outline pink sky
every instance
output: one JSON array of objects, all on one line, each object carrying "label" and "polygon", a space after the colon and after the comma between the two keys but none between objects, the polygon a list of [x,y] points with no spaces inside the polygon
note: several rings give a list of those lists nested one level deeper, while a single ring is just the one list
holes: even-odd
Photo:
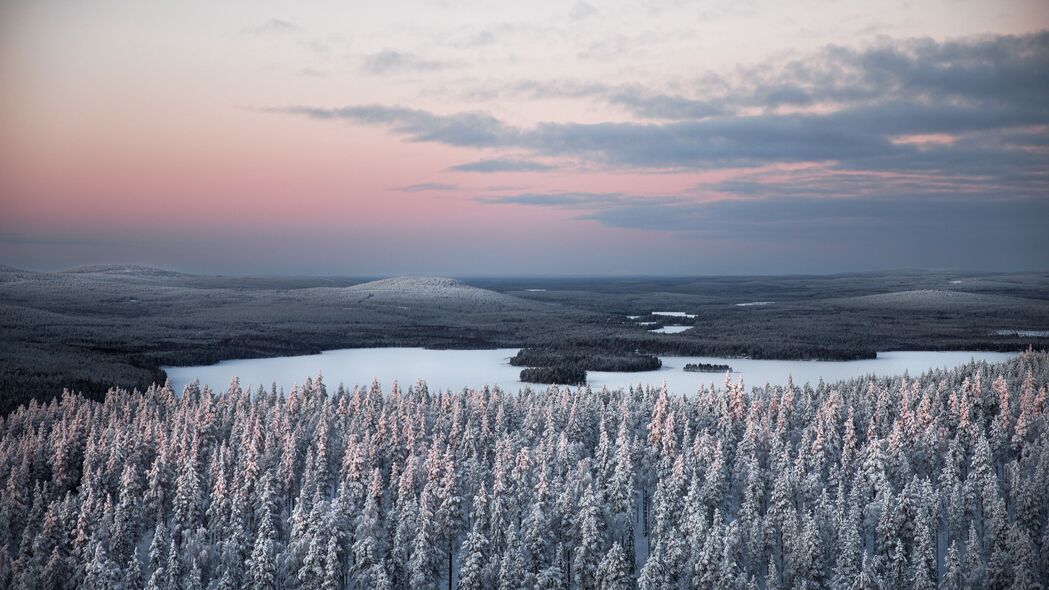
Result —
[{"label": "pink sky", "polygon": [[[873,15],[865,2],[821,3],[712,3],[702,9],[668,2],[480,3],[344,6],[338,3],[255,2],[151,4],[117,1],[78,3],[14,0],[0,11],[0,262],[46,269],[101,262],[138,262],[209,272],[507,274],[761,272],[776,270],[840,270],[896,264],[895,258],[823,256],[792,238],[752,241],[718,232],[719,221],[739,222],[724,208],[703,208],[713,201],[758,200],[770,207],[752,214],[777,219],[788,199],[866,198],[885,189],[933,199],[947,187],[978,193],[1005,186],[1005,194],[1042,203],[1046,192],[1032,163],[1019,162],[1032,173],[991,179],[960,167],[913,170],[862,147],[854,162],[829,154],[799,155],[791,143],[761,151],[766,135],[756,133],[727,155],[715,132],[763,123],[792,113],[826,118],[837,142],[942,150],[987,133],[985,129],[931,132],[902,122],[892,138],[838,133],[837,115],[874,105],[880,98],[841,99],[837,90],[791,78],[790,61],[839,60],[837,50],[872,56],[897,44],[915,60],[944,60],[953,42],[975,51],[1004,35],[1031,35],[1049,25],[1049,10],[1043,1],[887,3]],[[438,118],[478,112],[508,130],[496,139],[474,142],[429,136],[433,122],[372,121],[353,116],[328,121],[279,111],[288,107],[331,109],[360,105],[410,109]],[[1027,112],[1022,95],[1009,110],[1023,122],[992,130],[998,136],[1027,128],[1044,138],[1042,112]],[[653,131],[662,140],[644,151],[591,132],[606,124],[620,124],[641,142]],[[518,172],[464,172],[452,167],[483,160],[523,161],[538,169]],[[831,102],[781,103],[765,91],[787,86],[834,98]],[[669,112],[666,99],[718,103],[718,113],[680,115]],[[587,195],[536,206],[519,195]],[[849,57],[844,63],[870,77],[870,60]],[[552,140],[544,130],[549,123],[566,126],[565,139]],[[668,133],[687,155],[661,153]],[[955,98],[920,94],[926,106]],[[907,103],[907,87],[888,106]],[[792,194],[804,182],[815,192]],[[400,190],[425,183],[430,190]],[[1046,42],[1030,37],[1038,51]]]}]

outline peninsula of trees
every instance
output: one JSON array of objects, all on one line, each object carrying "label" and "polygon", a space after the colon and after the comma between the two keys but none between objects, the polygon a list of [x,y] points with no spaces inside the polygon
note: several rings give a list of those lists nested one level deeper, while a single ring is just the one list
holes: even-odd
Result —
[{"label": "peninsula of trees", "polygon": [[[589,349],[555,347],[537,348],[522,348],[516,355],[510,358],[511,366],[548,367],[576,365],[586,370],[622,372],[636,372],[658,370],[662,365],[661,360],[653,354],[641,354],[633,351],[619,352],[599,352]],[[564,384],[568,382],[556,382]]]}]

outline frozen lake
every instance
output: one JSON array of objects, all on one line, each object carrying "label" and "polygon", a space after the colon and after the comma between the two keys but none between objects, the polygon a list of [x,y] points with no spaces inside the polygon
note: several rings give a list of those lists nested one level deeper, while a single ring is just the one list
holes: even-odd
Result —
[{"label": "frozen lake", "polygon": [[[353,385],[367,385],[377,378],[386,391],[395,379],[404,388],[423,378],[432,391],[497,385],[508,391],[516,391],[528,385],[517,380],[521,368],[509,365],[508,361],[519,349],[463,350],[430,350],[419,348],[363,348],[329,351],[314,355],[226,361],[210,366],[164,367],[173,386],[178,392],[195,378],[217,390],[224,390],[236,375],[244,386],[269,388],[274,382],[287,392],[293,385],[321,372],[331,392],[341,382],[351,389]],[[634,373],[588,372],[588,382],[595,390],[605,386],[614,389],[640,383],[658,385],[665,380],[672,393],[693,393],[703,384],[722,384],[724,374],[683,372],[686,363],[728,364],[732,367],[734,380],[742,376],[747,387],[785,383],[789,373],[796,384],[816,382],[821,378],[828,382],[871,374],[886,376],[907,373],[915,376],[929,369],[949,368],[977,360],[999,362],[1015,357],[1017,353],[950,351],[946,352],[898,351],[878,354],[876,359],[849,361],[790,361],[735,359],[712,357],[661,357],[664,366],[659,370]],[[531,384],[534,389],[547,386]]]},{"label": "frozen lake", "polygon": [[680,333],[692,329],[693,326],[677,325],[669,325],[664,327],[656,329],[650,330],[649,331],[654,333],[673,334]]}]

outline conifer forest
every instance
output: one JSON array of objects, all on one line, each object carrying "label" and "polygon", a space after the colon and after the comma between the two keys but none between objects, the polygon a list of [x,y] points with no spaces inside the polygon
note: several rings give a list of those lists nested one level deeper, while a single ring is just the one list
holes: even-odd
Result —
[{"label": "conifer forest", "polygon": [[288,2],[249,0],[0,0],[0,590],[1049,590],[1049,0],[551,0]]},{"label": "conifer forest", "polygon": [[23,589],[225,590],[230,589],[334,590],[347,588],[619,590],[637,588],[840,589],[1043,589],[1049,576],[1049,353],[1029,351],[1004,364],[977,363],[916,376],[756,388],[737,382],[684,395],[657,387],[612,391],[559,387],[510,393],[495,389],[431,392],[424,383],[345,389],[315,377],[288,392],[244,390],[236,380],[221,392],[190,385],[182,392],[155,385],[144,392],[113,390],[100,402],[69,393],[49,402],[34,401],[0,420],[0,587]]}]

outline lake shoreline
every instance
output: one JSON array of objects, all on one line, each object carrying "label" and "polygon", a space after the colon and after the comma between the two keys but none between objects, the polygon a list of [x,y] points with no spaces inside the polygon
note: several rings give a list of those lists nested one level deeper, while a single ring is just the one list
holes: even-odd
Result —
[{"label": "lake shoreline", "polygon": [[[329,385],[366,386],[377,380],[385,386],[395,381],[403,387],[424,380],[432,391],[460,390],[464,387],[498,386],[505,391],[546,389],[549,385],[523,382],[518,379],[521,367],[511,366],[508,360],[521,349],[513,348],[479,349],[438,349],[395,347],[373,347],[330,350],[311,355],[229,360],[209,365],[182,367],[163,367],[177,392],[195,379],[215,390],[224,390],[236,375],[245,387],[270,389],[274,383],[285,392],[320,373]],[[742,378],[746,386],[785,385],[789,378],[796,384],[830,382],[870,375],[889,377],[906,373],[914,375],[935,369],[950,369],[972,361],[1003,362],[1020,353],[985,351],[884,351],[874,358],[845,361],[752,359],[735,357],[660,356],[663,366],[656,370],[633,372],[589,371],[586,384],[593,389],[618,389],[644,384],[658,386],[665,382],[671,391],[693,393],[702,387],[728,378],[735,382]],[[731,364],[732,371],[725,373],[686,372],[682,369],[688,364]]]}]

